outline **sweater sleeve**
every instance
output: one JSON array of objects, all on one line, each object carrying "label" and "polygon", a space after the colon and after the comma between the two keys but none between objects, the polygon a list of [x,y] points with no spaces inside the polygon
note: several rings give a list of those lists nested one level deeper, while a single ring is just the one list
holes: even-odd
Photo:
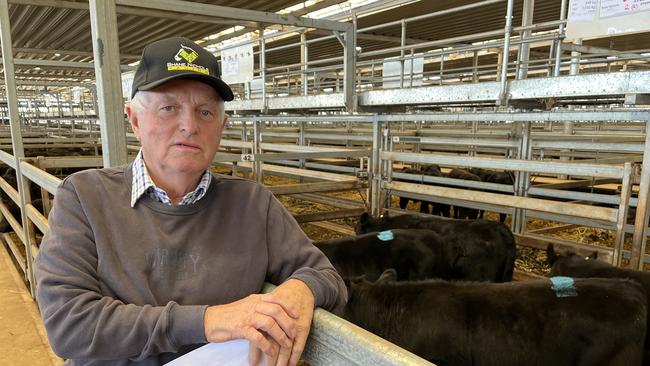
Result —
[{"label": "sweater sleeve", "polygon": [[267,222],[267,247],[269,259],[269,272],[267,276],[272,283],[278,285],[290,278],[301,280],[310,288],[314,296],[315,305],[339,314],[343,309],[347,301],[347,290],[342,279],[328,259],[319,249],[314,246],[293,217],[275,197],[271,195],[268,211]]},{"label": "sweater sleeve", "polygon": [[164,306],[126,304],[118,299],[102,295],[101,280],[98,274],[98,258],[94,235],[74,186],[68,178],[59,186],[49,218],[50,227],[43,240],[34,264],[34,271],[37,281],[37,299],[51,345],[60,357],[75,359],[126,359],[139,360],[165,352],[176,352],[182,345],[205,342],[203,319],[206,306],[183,306],[171,301]]}]

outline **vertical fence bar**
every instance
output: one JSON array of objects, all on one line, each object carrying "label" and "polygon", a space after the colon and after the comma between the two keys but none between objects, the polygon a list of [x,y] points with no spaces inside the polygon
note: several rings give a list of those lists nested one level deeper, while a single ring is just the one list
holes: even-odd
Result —
[{"label": "vertical fence bar", "polygon": [[509,56],[510,38],[512,30],[512,20],[513,6],[514,0],[508,0],[507,6],[506,23],[504,33],[504,40],[503,53],[500,84],[499,105],[505,105],[507,102],[507,76],[508,70]]},{"label": "vertical fence bar", "polygon": [[[570,75],[576,75],[579,73],[579,69],[580,59],[581,53],[577,51],[572,51],[571,54],[571,58]],[[575,45],[582,45],[582,39],[577,39],[572,43]]]},{"label": "vertical fence bar", "polygon": [[[564,34],[565,24],[560,22],[558,29],[558,38],[555,47],[556,54],[555,57],[554,76],[560,76],[562,49],[561,45],[564,38]],[[561,0],[560,18],[561,22],[566,20],[566,6],[567,0]]]},{"label": "vertical fence bar", "polygon": [[103,163],[105,167],[117,166],[127,163],[126,133],[124,111],[124,101],[122,96],[119,43],[116,15],[116,7],[115,0],[90,0],[90,13],[94,63],[99,110],[97,114],[101,129]]},{"label": "vertical fence bar", "polygon": [[646,123],[646,135],[641,174],[638,196],[638,201],[636,213],[631,256],[629,267],[643,270],[643,259],[645,255],[647,237],[648,213],[648,203],[650,188],[650,118]]},{"label": "vertical fence bar", "polygon": [[[353,23],[345,32],[344,63],[344,67],[343,90],[345,98],[345,104],[347,112],[355,112],[357,109],[356,86],[356,18],[355,16]],[[337,80],[337,86],[339,84]]]},{"label": "vertical fence bar", "polygon": [[308,76],[307,71],[308,67],[307,62],[308,64],[308,44],[306,43],[307,39],[305,31],[301,35],[301,50],[302,78],[302,93],[304,96],[308,95]]},{"label": "vertical fence bar", "polygon": [[[517,79],[524,79],[527,77],[529,57],[530,53],[530,44],[526,41],[531,35],[531,30],[527,29],[521,33],[522,42],[520,45],[520,49],[518,57],[518,62]],[[522,26],[528,26],[532,25],[533,16],[534,8],[534,0],[524,0],[523,4],[522,19]]]},{"label": "vertical fence bar", "polygon": [[400,88],[404,88],[404,83],[405,63],[404,58],[405,54],[406,36],[406,22],[403,18],[401,21],[401,39],[400,46],[401,44],[400,55]]},{"label": "vertical fence bar", "polygon": [[616,266],[620,266],[621,262],[625,237],[625,227],[627,219],[631,192],[631,186],[632,164],[628,162],[624,164],[624,171],[622,181],[619,207],[618,207],[616,227],[616,235],[614,245],[614,250],[612,258],[612,264]]},{"label": "vertical fence bar", "polygon": [[370,185],[370,193],[369,193],[371,213],[373,217],[377,217],[380,213],[381,209],[380,199],[381,179],[380,165],[381,142],[382,138],[380,122],[376,113],[373,117],[373,130],[372,153],[372,159],[370,163],[371,168]]},{"label": "vertical fence bar", "polygon": [[266,113],[268,109],[267,99],[266,78],[266,64],[265,60],[266,54],[266,45],[264,37],[264,30],[262,27],[259,31],[260,53],[259,52],[260,71],[262,94],[262,113]]},{"label": "vertical fence bar", "polygon": [[252,166],[253,175],[253,179],[259,183],[263,183],[263,170],[262,163],[258,157],[262,154],[261,147],[261,137],[262,123],[265,123],[259,120],[255,117],[253,120],[254,137],[253,146],[253,152],[254,158]]},{"label": "vertical fence bar", "polygon": [[29,234],[29,220],[27,217],[25,207],[26,203],[31,201],[29,189],[25,190],[25,180],[21,172],[20,162],[24,156],[24,149],[20,123],[14,64],[12,41],[10,23],[7,0],[0,0],[0,39],[2,50],[3,69],[5,81],[5,90],[7,101],[7,105],[13,152],[16,165],[15,171],[17,180],[17,186],[19,193],[19,204],[21,212],[23,233],[26,239],[24,243],[26,254],[26,278],[28,282],[31,296],[35,297],[35,281],[33,276],[32,263],[33,260],[32,245]]}]

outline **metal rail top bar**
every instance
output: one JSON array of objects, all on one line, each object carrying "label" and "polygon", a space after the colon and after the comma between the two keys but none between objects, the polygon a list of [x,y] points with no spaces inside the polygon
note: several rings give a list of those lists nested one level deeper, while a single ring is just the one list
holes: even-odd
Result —
[{"label": "metal rail top bar", "polygon": [[641,143],[637,144],[623,143],[594,143],[570,141],[566,142],[552,141],[545,141],[543,142],[533,142],[531,147],[536,148],[563,149],[583,150],[606,151],[608,152],[619,151],[639,153],[643,153],[645,145]]},{"label": "metal rail top bar", "polygon": [[507,147],[514,148],[519,146],[518,142],[513,140],[511,141],[507,141],[492,139],[459,138],[454,139],[436,138],[431,138],[403,136],[393,136],[392,140],[396,143],[419,143],[424,144],[447,145],[458,145],[498,147]]},{"label": "metal rail top bar", "polygon": [[25,161],[21,161],[21,171],[23,175],[36,184],[45,189],[52,194],[55,195],[56,191],[62,180],[44,171]]},{"label": "metal rail top bar", "polygon": [[38,228],[42,233],[46,233],[49,229],[48,219],[40,213],[32,204],[26,204],[27,215],[31,220]]},{"label": "metal rail top bar", "polygon": [[544,212],[558,213],[586,218],[611,222],[616,222],[617,218],[617,209],[598,207],[588,205],[551,201],[535,198],[506,195],[494,193],[477,191],[468,191],[463,189],[424,185],[394,181],[385,184],[385,189],[392,191],[412,193],[465,201],[492,204],[499,204],[505,206],[536,210]]},{"label": "metal rail top bar", "polygon": [[[435,366],[435,365],[343,319],[318,307],[314,312],[312,327],[303,355],[304,360],[312,364],[337,365],[419,366]],[[262,292],[267,293],[272,291],[276,286],[265,282]]]},{"label": "metal rail top bar", "polygon": [[630,120],[647,121],[650,117],[650,111],[646,110],[640,111],[569,111],[547,112],[477,112],[455,113],[417,114],[401,114],[381,115],[377,116],[379,121],[393,121],[397,122],[402,121],[406,122],[413,121],[438,121],[442,122],[447,121],[454,122],[477,121],[568,121],[605,121]]},{"label": "metal rail top bar", "polygon": [[624,171],[622,166],[600,164],[595,166],[591,164],[573,163],[564,163],[552,161],[535,161],[516,159],[481,158],[477,157],[447,156],[428,154],[422,154],[391,152],[381,152],[381,160],[399,161],[417,163],[430,163],[457,166],[466,166],[482,168],[553,174],[563,174],[575,176],[584,176],[610,178],[622,178]]},{"label": "metal rail top bar", "polygon": [[306,146],[302,146],[289,144],[273,143],[261,143],[260,145],[263,150],[273,151],[296,152],[345,152],[362,151],[366,151],[366,149],[360,148],[342,148],[328,147]]},{"label": "metal rail top bar", "polygon": [[289,159],[310,159],[327,158],[366,157],[370,155],[370,151],[339,151],[317,152],[280,153],[258,154],[245,154],[251,156],[254,161],[273,161]]},{"label": "metal rail top bar", "polygon": [[1,150],[0,151],[0,161],[1,161],[5,164],[10,166],[10,167],[15,169],[16,167],[16,165],[15,160],[13,155]]},{"label": "metal rail top bar", "polygon": [[444,184],[466,188],[475,188],[509,193],[513,193],[513,187],[510,185],[506,185],[495,183],[465,180],[452,178],[412,174],[393,171],[393,178],[397,178],[401,180],[405,180],[413,182],[424,183]]},{"label": "metal rail top bar", "polygon": [[142,0],[117,0],[116,3],[120,5],[146,8],[192,14],[212,16],[219,18],[226,18],[238,20],[280,24],[284,25],[295,26],[310,27],[335,31],[345,31],[352,27],[352,23],[339,22],[322,19],[315,19],[303,17],[299,17],[287,14],[281,14],[229,7],[209,4],[195,3],[190,1],[172,0],[140,1]]},{"label": "metal rail top bar", "polygon": [[[488,121],[520,122],[527,121],[537,122],[548,121],[576,121],[580,122],[587,121],[647,121],[650,117],[650,110],[618,111],[614,110],[606,111],[590,110],[588,111],[565,111],[543,112],[470,112],[448,113],[416,114],[381,114],[376,116],[378,121],[385,122],[455,122]],[[229,120],[245,122],[256,120],[263,122],[353,122],[364,123],[373,122],[374,115],[338,115],[336,116],[281,116],[233,117]]]},{"label": "metal rail top bar", "polygon": [[251,121],[256,120],[262,122],[334,122],[372,122],[373,118],[373,115],[339,115],[333,116],[273,116],[243,117],[231,117],[230,120],[239,121]]}]

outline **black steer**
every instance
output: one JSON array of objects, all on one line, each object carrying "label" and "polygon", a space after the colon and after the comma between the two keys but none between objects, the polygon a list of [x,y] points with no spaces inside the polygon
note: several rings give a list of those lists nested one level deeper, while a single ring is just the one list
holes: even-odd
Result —
[{"label": "black steer", "polygon": [[[484,182],[494,183],[507,185],[514,186],[514,174],[509,171],[496,171],[487,169],[477,168],[470,168],[469,172],[476,175]],[[499,213],[499,222],[505,222],[507,215],[503,213]],[[479,217],[479,218],[483,218],[483,211],[481,211]]]},{"label": "black steer", "polygon": [[[393,230],[385,233],[370,233],[352,237],[322,241],[314,243],[330,260],[340,275],[344,278],[352,278],[366,275],[369,280],[376,280],[383,271],[389,268],[396,268],[398,280],[409,280],[433,278],[436,267],[436,262],[442,262],[439,253],[435,259],[432,248],[440,248],[440,236],[429,230]],[[438,268],[439,273],[447,268]]]},{"label": "black steer", "polygon": [[430,230],[409,229],[411,230],[394,229],[380,233],[370,233],[352,237],[319,242],[315,244],[330,260],[342,277],[351,278],[364,275],[371,280],[377,279],[383,270],[396,267],[399,280],[414,280],[432,278],[440,278],[448,280],[461,280],[501,282],[503,270],[501,264],[503,258],[494,258],[495,252],[480,246],[467,247],[457,242],[442,239],[440,235]]},{"label": "black steer", "polygon": [[[472,208],[458,206],[454,206],[454,218],[459,219],[475,219],[479,218],[479,210]],[[448,174],[449,179],[450,178],[475,181],[481,181],[480,177],[465,170],[456,168],[451,170]]]},{"label": "black steer", "polygon": [[[420,202],[420,212],[435,215],[449,217],[450,215],[450,205],[440,203],[417,200],[413,200],[415,203]],[[410,168],[406,168],[402,170],[403,173],[441,177],[443,176],[439,166],[435,164],[431,164],[429,165],[423,165],[420,170]],[[407,197],[400,197],[399,205],[401,209],[405,209],[407,206],[410,199]]]},{"label": "black steer", "polygon": [[[511,231],[502,223],[486,220],[459,220],[437,217],[422,217],[414,215],[383,216],[374,220],[368,213],[363,213],[356,227],[357,234],[394,229],[426,229],[434,231],[440,235],[443,243],[456,249],[463,254],[458,256],[456,267],[465,268],[475,267],[472,274],[462,278],[468,280],[480,280],[494,282],[506,282],[512,280],[516,250],[516,243]],[[465,263],[471,260],[471,263]]]},{"label": "black steer", "polygon": [[344,314],[346,319],[438,365],[508,366],[523,365],[531,366],[566,365],[599,366],[629,366],[641,364],[646,326],[647,305],[645,291],[638,283],[625,279],[576,279],[572,286],[577,296],[559,297],[563,290],[553,291],[550,280],[543,280],[494,284],[432,280],[416,282],[385,282],[385,275],[376,284],[363,280],[349,284],[349,299]]},{"label": "black steer", "polygon": [[[612,278],[626,278],[631,279],[639,283],[645,290],[649,297],[647,300],[650,305],[650,273],[629,269],[616,267],[608,263],[596,259],[597,257],[597,252],[590,256],[581,256],[574,253],[568,253],[565,255],[559,255],[555,252],[553,244],[549,244],[547,248],[547,254],[549,265],[551,265],[551,275],[556,276],[567,276],[584,278],[589,277]],[[650,337],[646,337],[644,365],[650,365]],[[648,319],[648,326],[650,330],[650,316]]]}]

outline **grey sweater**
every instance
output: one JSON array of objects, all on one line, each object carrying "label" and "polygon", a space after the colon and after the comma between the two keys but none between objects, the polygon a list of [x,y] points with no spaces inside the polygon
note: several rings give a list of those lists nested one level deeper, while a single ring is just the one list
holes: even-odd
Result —
[{"label": "grey sweater", "polygon": [[265,281],[279,284],[292,277],[304,281],[314,293],[315,305],[337,312],[344,306],[347,295],[343,282],[325,256],[311,244],[294,219],[268,190],[254,182],[216,174],[205,196],[195,204],[180,206],[164,205],[144,195],[134,208],[130,207],[131,181],[131,165],[117,168],[85,171],[71,175],[58,188],[49,218],[50,229],[44,238],[34,264],[34,271],[37,281],[37,298],[51,345],[57,354],[67,359],[69,365],[158,365],[169,361],[206,342],[203,323],[204,312],[208,305],[229,303],[260,291]]}]

